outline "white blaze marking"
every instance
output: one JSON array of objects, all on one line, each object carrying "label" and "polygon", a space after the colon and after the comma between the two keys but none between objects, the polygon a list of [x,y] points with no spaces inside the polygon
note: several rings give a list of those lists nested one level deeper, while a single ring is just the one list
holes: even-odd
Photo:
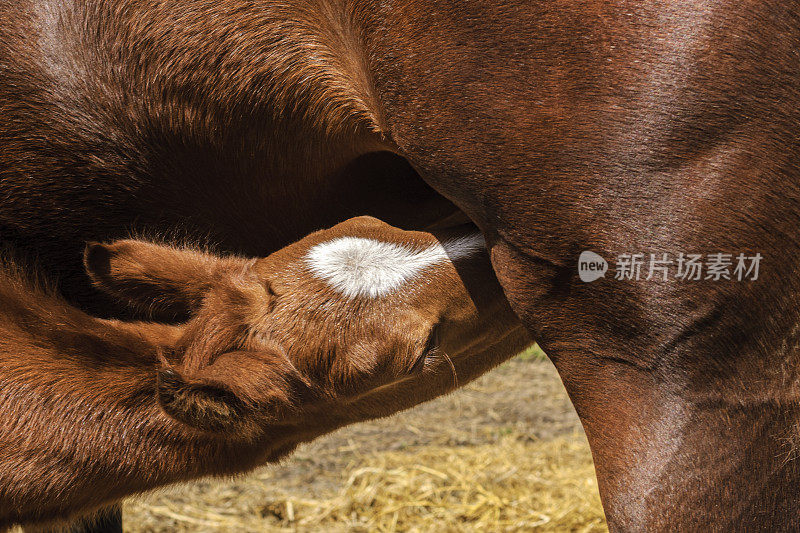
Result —
[{"label": "white blaze marking", "polygon": [[314,274],[348,297],[380,297],[393,291],[420,274],[424,269],[442,262],[453,262],[467,257],[485,248],[485,241],[480,233],[432,245],[423,249],[416,249],[410,245],[389,243],[367,238],[355,237],[342,237],[316,245],[310,249],[306,256],[306,263]]}]

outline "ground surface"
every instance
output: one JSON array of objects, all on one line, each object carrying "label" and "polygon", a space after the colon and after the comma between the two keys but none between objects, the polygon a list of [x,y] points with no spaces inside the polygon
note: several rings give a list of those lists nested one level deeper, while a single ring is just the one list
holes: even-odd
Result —
[{"label": "ground surface", "polygon": [[304,447],[281,465],[265,467],[248,476],[229,481],[202,481],[186,487],[172,488],[128,502],[125,506],[125,530],[132,533],[184,531],[201,532],[297,531],[301,532],[446,531],[606,531],[587,444],[578,421],[551,363],[530,354],[513,360],[452,395],[441,398],[390,418],[346,428]]}]

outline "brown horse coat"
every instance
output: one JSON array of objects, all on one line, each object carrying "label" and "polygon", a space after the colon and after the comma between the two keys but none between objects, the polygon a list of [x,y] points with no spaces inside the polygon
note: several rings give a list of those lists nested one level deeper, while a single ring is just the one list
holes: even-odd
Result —
[{"label": "brown horse coat", "polygon": [[[800,121],[800,11],[797,0],[733,1],[575,1],[321,0],[298,2],[93,0],[85,2],[7,2],[0,5],[0,227],[3,237],[39,256],[73,301],[93,302],[75,257],[84,240],[116,238],[143,227],[209,237],[226,249],[260,256],[313,229],[364,211],[413,228],[428,225],[453,212],[453,206],[420,182],[417,174],[482,227],[490,245],[494,268],[513,307],[555,362],[588,433],[610,527],[615,530],[798,529],[798,512],[798,322],[800,190],[797,125]],[[588,249],[610,259],[624,253],[762,253],[762,274],[756,282],[665,282],[603,279],[587,285],[577,278],[577,257]]]},{"label": "brown horse coat", "polygon": [[194,316],[183,326],[95,319],[28,281],[8,263],[0,272],[0,531],[15,523],[30,525],[53,524],[84,515],[136,493],[205,476],[237,474],[285,456],[300,444],[349,423],[385,416],[436,396],[472,379],[524,348],[529,338],[508,305],[493,275],[483,241],[472,227],[436,234],[401,231],[375,219],[360,217],[316,233],[266,258],[249,260],[130,240],[88,246],[86,266],[98,286],[141,306],[185,306]]}]

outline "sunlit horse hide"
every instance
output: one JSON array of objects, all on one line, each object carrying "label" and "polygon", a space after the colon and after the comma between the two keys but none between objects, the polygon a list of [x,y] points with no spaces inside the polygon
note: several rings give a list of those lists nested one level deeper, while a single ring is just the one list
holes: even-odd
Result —
[{"label": "sunlit horse hide", "polygon": [[[800,526],[798,315],[800,197],[797,128],[800,121],[800,10],[797,0],[734,1],[419,1],[325,0],[298,2],[92,0],[87,2],[8,2],[2,5],[0,36],[0,222],[4,238],[39,256],[73,302],[97,302],[73,257],[85,240],[116,238],[144,227],[213,240],[226,250],[262,255],[315,228],[361,213],[372,213],[407,228],[425,227],[461,210],[484,231],[496,273],[513,308],[555,363],[587,432],[611,530],[797,530]],[[577,275],[577,258],[586,250],[611,260],[621,254],[762,254],[759,280],[666,281],[605,278],[586,284]],[[114,312],[109,301],[93,308]]]},{"label": "sunlit horse hide", "polygon": [[349,423],[385,416],[439,395],[469,381],[523,348],[529,341],[493,277],[482,236],[471,226],[435,233],[401,231],[375,219],[363,216],[315,233],[267,257],[250,259],[133,240],[88,246],[85,266],[98,286],[139,307],[188,307],[194,318],[180,326],[92,318],[32,282],[9,262],[0,271],[0,531],[12,524],[57,525],[135,493],[211,475],[233,475],[288,455],[297,445]]}]

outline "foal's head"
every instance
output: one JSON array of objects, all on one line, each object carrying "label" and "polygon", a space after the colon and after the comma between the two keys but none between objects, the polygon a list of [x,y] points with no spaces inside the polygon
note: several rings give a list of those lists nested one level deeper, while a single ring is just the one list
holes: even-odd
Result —
[{"label": "foal's head", "polygon": [[[469,380],[520,349],[526,340],[493,275],[482,236],[471,226],[434,233],[403,231],[369,217],[358,217],[313,234],[261,260],[214,256],[208,253],[132,240],[87,246],[86,268],[98,286],[134,304],[191,315],[180,341],[164,355],[159,380],[159,399],[167,412],[190,425],[211,431],[242,429],[257,433],[275,424],[303,424],[309,412],[322,409],[334,425],[389,413],[442,393],[458,384],[458,378]],[[471,362],[471,356],[488,358]]]}]

